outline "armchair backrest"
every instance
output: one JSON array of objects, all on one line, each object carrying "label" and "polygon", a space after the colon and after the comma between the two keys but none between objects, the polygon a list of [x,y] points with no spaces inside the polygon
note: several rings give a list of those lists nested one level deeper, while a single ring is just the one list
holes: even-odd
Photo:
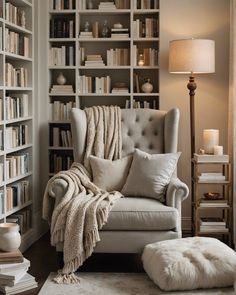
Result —
[{"label": "armchair backrest", "polygon": [[[121,109],[122,116],[121,120],[122,132],[122,155],[125,156],[133,152],[136,147],[151,154],[158,153],[170,153],[177,152],[178,134],[179,110],[176,108],[167,112],[158,110],[146,109]],[[71,114],[73,143],[74,151],[74,161],[82,163],[86,144],[86,137],[87,121],[85,112],[81,109],[73,108]]]}]

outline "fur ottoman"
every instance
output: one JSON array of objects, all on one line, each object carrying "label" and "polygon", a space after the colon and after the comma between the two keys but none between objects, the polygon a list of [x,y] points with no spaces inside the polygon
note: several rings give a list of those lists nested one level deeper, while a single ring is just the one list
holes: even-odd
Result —
[{"label": "fur ottoman", "polygon": [[151,279],[162,289],[167,291],[174,290],[190,290],[202,288],[224,287],[233,285],[236,274],[236,252],[218,240],[213,238],[203,237],[192,237],[173,240],[168,240],[150,244],[146,246],[142,255],[143,265],[146,272]]}]

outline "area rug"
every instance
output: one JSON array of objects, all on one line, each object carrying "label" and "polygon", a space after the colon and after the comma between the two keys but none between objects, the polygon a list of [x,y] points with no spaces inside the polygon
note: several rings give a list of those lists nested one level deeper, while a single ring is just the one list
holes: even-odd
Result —
[{"label": "area rug", "polygon": [[72,285],[58,285],[51,281],[56,274],[55,273],[51,273],[39,293],[39,295],[64,295],[66,294],[75,295],[140,295],[179,294],[183,294],[188,295],[197,294],[201,295],[206,294],[218,295],[216,294],[235,294],[233,288],[216,289],[204,290],[199,290],[182,292],[165,292],[160,290],[148,277],[145,273],[94,273],[79,273],[80,280],[80,284]]}]

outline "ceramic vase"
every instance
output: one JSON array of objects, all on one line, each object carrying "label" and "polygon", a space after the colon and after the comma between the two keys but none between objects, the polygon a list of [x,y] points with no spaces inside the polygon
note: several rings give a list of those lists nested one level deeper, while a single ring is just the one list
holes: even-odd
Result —
[{"label": "ceramic vase", "polygon": [[8,252],[16,250],[20,247],[21,241],[21,237],[19,231],[19,225],[15,223],[0,223],[0,250]]},{"label": "ceramic vase", "polygon": [[64,73],[60,72],[57,78],[57,80],[56,80],[59,85],[64,85],[66,82],[66,77],[62,74]]},{"label": "ceramic vase", "polygon": [[150,83],[150,79],[147,79],[147,83],[146,81],[142,86],[142,91],[145,93],[151,93],[153,89],[153,85]]}]

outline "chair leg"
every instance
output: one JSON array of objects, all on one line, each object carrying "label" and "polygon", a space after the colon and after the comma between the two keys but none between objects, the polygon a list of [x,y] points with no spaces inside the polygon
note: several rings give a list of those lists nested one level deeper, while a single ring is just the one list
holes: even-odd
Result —
[{"label": "chair leg", "polygon": [[63,252],[57,252],[58,260],[60,269],[62,269],[64,266]]}]

